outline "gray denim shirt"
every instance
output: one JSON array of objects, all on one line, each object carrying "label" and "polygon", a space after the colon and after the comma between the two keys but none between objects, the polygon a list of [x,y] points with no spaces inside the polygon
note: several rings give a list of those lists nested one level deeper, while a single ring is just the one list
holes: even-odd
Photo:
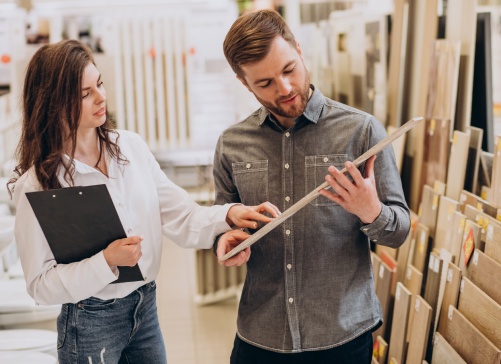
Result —
[{"label": "gray denim shirt", "polygon": [[[378,154],[375,164],[375,173],[378,195],[382,203],[382,212],[373,223],[365,225],[355,216],[327,198],[320,196],[253,245],[238,312],[237,326],[240,339],[265,349],[285,353],[327,349],[340,345],[376,327],[382,319],[381,306],[374,290],[369,239],[376,243],[396,248],[404,242],[410,227],[409,211],[405,201],[392,147],[387,148]],[[264,107],[260,108],[245,120],[225,130],[219,139],[214,158],[214,174],[216,190],[216,204],[235,202],[254,205],[269,201],[284,211],[325,181],[328,166],[333,165],[341,169],[345,161],[352,161],[386,136],[385,128],[373,116],[324,97],[318,90],[314,90],[305,111],[290,129],[284,130]]]}]

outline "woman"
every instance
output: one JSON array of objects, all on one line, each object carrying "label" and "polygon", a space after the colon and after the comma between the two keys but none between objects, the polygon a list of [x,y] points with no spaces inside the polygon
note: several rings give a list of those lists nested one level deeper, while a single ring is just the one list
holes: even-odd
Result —
[{"label": "woman", "polygon": [[[231,229],[229,225],[241,227],[257,227],[257,221],[267,222],[271,221],[261,211],[277,217],[278,209],[268,202],[252,208],[241,205],[202,207],[189,198],[187,192],[173,184],[161,170],[147,146],[139,136],[131,132],[114,130],[108,117],[104,86],[89,50],[81,42],[70,40],[44,46],[36,52],[28,66],[23,93],[23,128],[18,150],[19,163],[15,170],[17,177],[8,182],[17,207],[15,235],[29,293],[38,304],[63,304],[57,323],[59,363],[166,363],[165,349],[158,322],[155,298],[155,281],[159,268],[162,244],[161,232],[181,246],[195,248],[210,248],[215,237]],[[26,196],[27,192],[98,184],[106,184],[128,237],[110,243],[106,249],[87,259],[69,264],[57,264]],[[138,263],[145,281],[110,284],[118,278],[117,266],[133,266]],[[222,235],[221,239],[237,244],[248,236],[243,231],[235,230]],[[225,265],[239,265],[249,259],[248,250]]]}]

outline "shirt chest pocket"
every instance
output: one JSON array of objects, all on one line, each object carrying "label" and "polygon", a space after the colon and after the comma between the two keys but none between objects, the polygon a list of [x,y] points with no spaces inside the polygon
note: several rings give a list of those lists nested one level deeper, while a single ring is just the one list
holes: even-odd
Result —
[{"label": "shirt chest pocket", "polygon": [[[344,166],[344,162],[348,159],[346,154],[331,154],[329,155],[323,155],[305,156],[305,180],[306,194],[325,182],[325,177],[328,173],[328,167],[332,165],[341,170]],[[328,206],[339,205],[323,196],[317,196],[310,204],[314,206]]]},{"label": "shirt chest pocket", "polygon": [[232,166],[234,181],[243,204],[250,205],[257,205],[263,202],[268,201],[269,197],[268,186],[268,160],[257,160],[259,161],[238,162],[232,163]]}]

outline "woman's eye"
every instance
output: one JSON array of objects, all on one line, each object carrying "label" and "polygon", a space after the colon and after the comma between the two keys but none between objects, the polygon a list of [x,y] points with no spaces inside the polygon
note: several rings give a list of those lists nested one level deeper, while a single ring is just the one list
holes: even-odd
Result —
[{"label": "woman's eye", "polygon": [[88,93],[84,95],[83,94],[82,99],[83,99],[87,98],[89,95],[89,93]]}]

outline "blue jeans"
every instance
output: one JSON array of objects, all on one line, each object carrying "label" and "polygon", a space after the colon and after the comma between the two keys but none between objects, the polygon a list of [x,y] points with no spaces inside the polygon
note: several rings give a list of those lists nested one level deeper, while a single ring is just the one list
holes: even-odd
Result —
[{"label": "blue jeans", "polygon": [[158,320],[156,301],[156,285],[154,281],[143,286],[122,299],[103,300],[93,297],[81,301],[75,304],[64,304],[57,320],[58,340],[57,346],[59,364],[128,364],[132,363],[149,364],[163,364],[167,363],[165,346]]},{"label": "blue jeans", "polygon": [[313,364],[370,364],[372,359],[372,348],[373,344],[372,335],[370,331],[340,346],[329,349],[316,351],[307,351],[299,353],[279,353],[263,349],[249,344],[236,336],[230,362],[232,364]]}]

